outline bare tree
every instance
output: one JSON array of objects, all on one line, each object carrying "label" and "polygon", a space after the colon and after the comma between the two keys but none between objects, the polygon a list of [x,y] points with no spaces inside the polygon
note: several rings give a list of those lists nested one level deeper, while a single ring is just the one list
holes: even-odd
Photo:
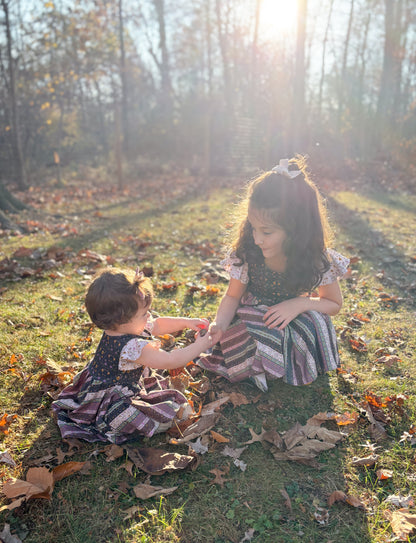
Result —
[{"label": "bare tree", "polygon": [[306,32],[307,10],[307,0],[298,0],[297,35],[296,53],[295,74],[293,99],[292,120],[292,149],[290,154],[301,153],[304,151],[305,136],[301,127],[305,125],[305,50]]},{"label": "bare tree", "polygon": [[12,145],[16,179],[19,189],[24,190],[27,188],[26,176],[20,134],[20,129],[17,94],[16,87],[16,63],[12,53],[12,39],[11,26],[9,14],[9,8],[10,2],[6,0],[1,0],[5,20],[4,21],[6,37],[6,41],[8,68],[8,109],[10,117]]}]

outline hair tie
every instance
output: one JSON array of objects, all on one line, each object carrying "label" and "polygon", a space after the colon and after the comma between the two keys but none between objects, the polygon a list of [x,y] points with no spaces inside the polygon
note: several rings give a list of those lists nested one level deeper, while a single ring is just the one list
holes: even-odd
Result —
[{"label": "hair tie", "polygon": [[[135,273],[134,282],[138,287],[140,283],[145,277],[144,272],[139,270],[141,269],[138,267],[137,266]],[[140,299],[143,300],[145,299],[145,294],[139,288],[137,293]]]},{"label": "hair tie", "polygon": [[279,161],[279,165],[274,166],[271,171],[277,173],[286,177],[290,179],[292,179],[296,177],[302,173],[300,170],[289,171],[288,167],[289,165],[289,160],[287,159],[282,159]]}]

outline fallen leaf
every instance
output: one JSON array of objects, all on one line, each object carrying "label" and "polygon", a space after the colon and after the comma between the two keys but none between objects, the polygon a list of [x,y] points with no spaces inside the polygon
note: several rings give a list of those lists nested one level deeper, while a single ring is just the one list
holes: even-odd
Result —
[{"label": "fallen leaf", "polygon": [[16,466],[16,464],[15,462],[8,451],[3,451],[1,452],[0,453],[0,463],[4,463],[12,466]]},{"label": "fallen leaf", "polygon": [[311,426],[320,426],[325,422],[336,419],[337,415],[335,413],[329,412],[320,412],[309,419],[307,420],[306,425]]},{"label": "fallen leaf", "polygon": [[4,433],[6,436],[9,432],[9,427],[13,421],[17,418],[17,415],[13,414],[10,415],[6,413],[0,417],[0,432]]},{"label": "fallen leaf", "polygon": [[227,438],[216,432],[212,430],[211,429],[210,433],[212,437],[216,442],[223,443],[228,443],[230,440]]},{"label": "fallen leaf", "polygon": [[317,522],[321,525],[327,525],[329,521],[329,511],[326,509],[319,507],[318,507],[314,513],[314,517]]},{"label": "fallen leaf", "polygon": [[329,497],[328,500],[328,504],[329,508],[331,506],[335,503],[340,501],[345,503],[347,496],[343,491],[337,490],[338,491],[334,491]]},{"label": "fallen leaf", "polygon": [[208,450],[208,446],[200,441],[203,439],[200,436],[194,443],[190,441],[188,441],[188,445],[195,453],[200,454],[204,454],[209,451]]},{"label": "fallen leaf", "polygon": [[376,474],[379,480],[384,480],[389,479],[393,477],[393,472],[392,470],[384,469],[380,469],[376,471]]},{"label": "fallen leaf", "polygon": [[82,470],[85,466],[86,462],[80,462],[72,461],[61,465],[57,466],[52,470],[54,484],[55,483],[73,474]]},{"label": "fallen leaf", "polygon": [[136,514],[140,512],[142,509],[141,507],[136,505],[137,506],[133,506],[125,510],[122,510],[122,514],[123,513],[127,515],[123,518],[124,522],[126,520],[128,520],[136,516]]},{"label": "fallen leaf", "polygon": [[[18,479],[12,478],[6,481],[3,486],[3,492],[6,497],[11,499],[21,497],[20,503],[26,499],[35,498],[50,499],[53,489],[54,483],[53,474],[47,468],[41,467],[35,467],[29,469],[26,476],[26,481]],[[14,508],[12,503],[7,508]]]},{"label": "fallen leaf", "polygon": [[201,417],[197,421],[193,423],[184,430],[181,438],[174,439],[172,442],[178,444],[186,443],[199,437],[211,430],[217,421],[220,416],[220,413],[214,413],[203,416],[201,411]]},{"label": "fallen leaf", "polygon": [[280,489],[280,493],[281,493],[285,500],[285,504],[287,508],[291,511],[292,511],[292,507],[291,500],[286,490],[283,488],[284,489]]},{"label": "fallen leaf", "polygon": [[247,466],[247,464],[241,460],[239,459],[234,459],[233,464],[237,467],[242,471],[244,472],[246,470]]},{"label": "fallen leaf", "polygon": [[224,484],[228,479],[224,479],[223,476],[228,474],[229,472],[229,467],[223,471],[217,468],[213,468],[215,469],[208,471],[211,473],[215,475],[215,479],[211,481],[210,485],[211,484],[217,484],[223,488]]},{"label": "fallen leaf", "polygon": [[264,441],[264,436],[267,432],[265,431],[263,427],[260,434],[256,434],[252,428],[249,428],[249,431],[252,437],[252,439],[246,442],[243,443],[246,445],[251,444],[256,442],[260,442]]},{"label": "fallen leaf", "polygon": [[146,448],[126,447],[128,455],[136,467],[152,475],[162,475],[167,471],[171,472],[172,471],[184,469],[194,462],[196,457],[188,455],[183,455],[176,453],[171,453],[161,449],[151,448]]},{"label": "fallen leaf", "polygon": [[371,467],[375,465],[379,458],[379,455],[373,454],[363,458],[358,458],[354,457],[352,461],[352,465],[357,466],[362,466]]},{"label": "fallen leaf", "polygon": [[106,460],[108,462],[114,461],[114,460],[123,456],[124,454],[124,449],[118,445],[112,444],[105,447],[104,451],[107,457]]},{"label": "fallen leaf", "polygon": [[10,532],[10,525],[6,523],[1,533],[0,534],[0,540],[4,543],[22,543],[21,539],[20,539],[16,536],[12,535]]},{"label": "fallen leaf", "polygon": [[407,508],[403,508],[393,512],[391,518],[391,525],[392,529],[396,536],[397,536],[403,540],[407,540],[408,536],[413,532],[416,527],[416,514],[411,514]]},{"label": "fallen leaf", "polygon": [[247,405],[250,403],[248,399],[241,393],[235,392],[233,392],[229,394],[229,399],[232,403],[234,407],[237,407],[243,405]]},{"label": "fallen leaf", "polygon": [[178,488],[177,486],[168,488],[164,488],[160,486],[153,486],[148,484],[139,484],[133,487],[134,492],[136,497],[143,500],[156,496],[164,495],[168,495],[174,492]]},{"label": "fallen leaf", "polygon": [[396,507],[405,508],[414,507],[414,501],[412,495],[404,496],[400,495],[389,495],[384,501],[384,503],[389,503],[395,506]]},{"label": "fallen leaf", "polygon": [[246,531],[244,537],[239,543],[244,543],[249,542],[253,539],[255,531],[254,528],[250,528],[250,529]]},{"label": "fallen leaf", "polygon": [[241,456],[242,452],[248,447],[245,447],[234,449],[226,445],[222,452],[223,455],[232,457],[233,459],[237,459]]}]

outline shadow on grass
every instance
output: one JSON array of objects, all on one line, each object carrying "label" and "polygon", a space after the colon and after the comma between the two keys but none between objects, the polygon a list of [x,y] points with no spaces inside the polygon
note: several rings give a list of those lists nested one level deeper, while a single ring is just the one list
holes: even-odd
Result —
[{"label": "shadow on grass", "polygon": [[[364,219],[360,213],[349,208],[333,198],[328,198],[329,207],[332,213],[333,219],[338,226],[346,235],[352,244],[356,246],[363,259],[371,265],[374,269],[374,273],[382,272],[385,276],[383,280],[394,293],[395,295],[402,296],[404,290],[411,283],[416,280],[416,272],[408,270],[407,266],[409,262],[409,258],[403,252],[398,250],[396,245],[393,246],[394,241],[385,235],[379,230],[374,228]],[[413,297],[408,297],[404,302],[412,307],[414,304]]]},{"label": "shadow on grass", "polygon": [[[253,543],[279,543],[337,541],[364,543],[370,542],[364,512],[339,503],[328,508],[327,499],[334,490],[347,490],[343,474],[343,444],[316,457],[321,467],[317,469],[294,462],[276,461],[269,450],[258,442],[245,445],[253,437],[250,429],[258,435],[262,429],[282,431],[287,430],[297,423],[305,424],[308,419],[319,412],[333,411],[332,398],[328,377],[322,376],[314,383],[305,387],[295,387],[287,385],[280,380],[272,382],[268,393],[261,393],[249,383],[231,385],[220,378],[213,379],[214,390],[242,392],[249,400],[249,404],[236,407],[227,406],[214,429],[231,440],[226,445],[234,449],[246,447],[240,458],[247,466],[244,472],[234,464],[232,458],[222,455],[223,443],[216,443],[208,454],[204,455],[198,470],[190,478],[189,474],[182,478],[181,494],[172,495],[170,502],[172,507],[184,506],[182,543],[239,543],[250,528],[255,528]],[[329,523],[321,526],[314,518],[314,512],[319,513],[319,507],[329,510]],[[215,469],[223,471],[223,484],[213,484]],[[169,476],[168,486],[179,483],[175,477]],[[282,491],[288,494],[291,504],[289,508]]]}]

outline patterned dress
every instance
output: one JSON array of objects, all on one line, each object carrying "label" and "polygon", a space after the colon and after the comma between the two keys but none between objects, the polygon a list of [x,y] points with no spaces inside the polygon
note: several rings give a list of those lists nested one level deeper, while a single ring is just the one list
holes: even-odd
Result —
[{"label": "patterned dress", "polygon": [[186,397],[177,390],[169,388],[169,379],[156,371],[139,365],[135,362],[139,357],[144,346],[152,342],[157,349],[160,343],[132,335],[111,336],[104,333],[93,359],[80,373],[76,375],[72,384],[66,387],[52,405],[63,438],[77,438],[89,441],[106,441],[117,444],[144,436],[150,436],[171,426],[172,422],[181,406],[188,406]]},{"label": "patterned dress", "polygon": [[[276,328],[270,329],[264,325],[263,318],[269,307],[292,297],[285,289],[285,276],[268,268],[263,261],[240,265],[241,261],[232,253],[221,263],[231,277],[238,279],[248,287],[241,300],[234,319],[220,341],[215,345],[211,354],[200,358],[197,364],[205,369],[227,378],[230,382],[237,382],[251,377],[260,389],[267,390],[267,379],[283,378],[285,382],[294,385],[302,385],[311,383],[321,374],[337,368],[339,359],[336,335],[331,319],[328,315],[315,311],[310,311],[300,314],[282,330]],[[344,276],[348,269],[349,259],[328,248],[328,257],[331,265],[329,270],[324,274],[320,285],[329,284]]]}]

